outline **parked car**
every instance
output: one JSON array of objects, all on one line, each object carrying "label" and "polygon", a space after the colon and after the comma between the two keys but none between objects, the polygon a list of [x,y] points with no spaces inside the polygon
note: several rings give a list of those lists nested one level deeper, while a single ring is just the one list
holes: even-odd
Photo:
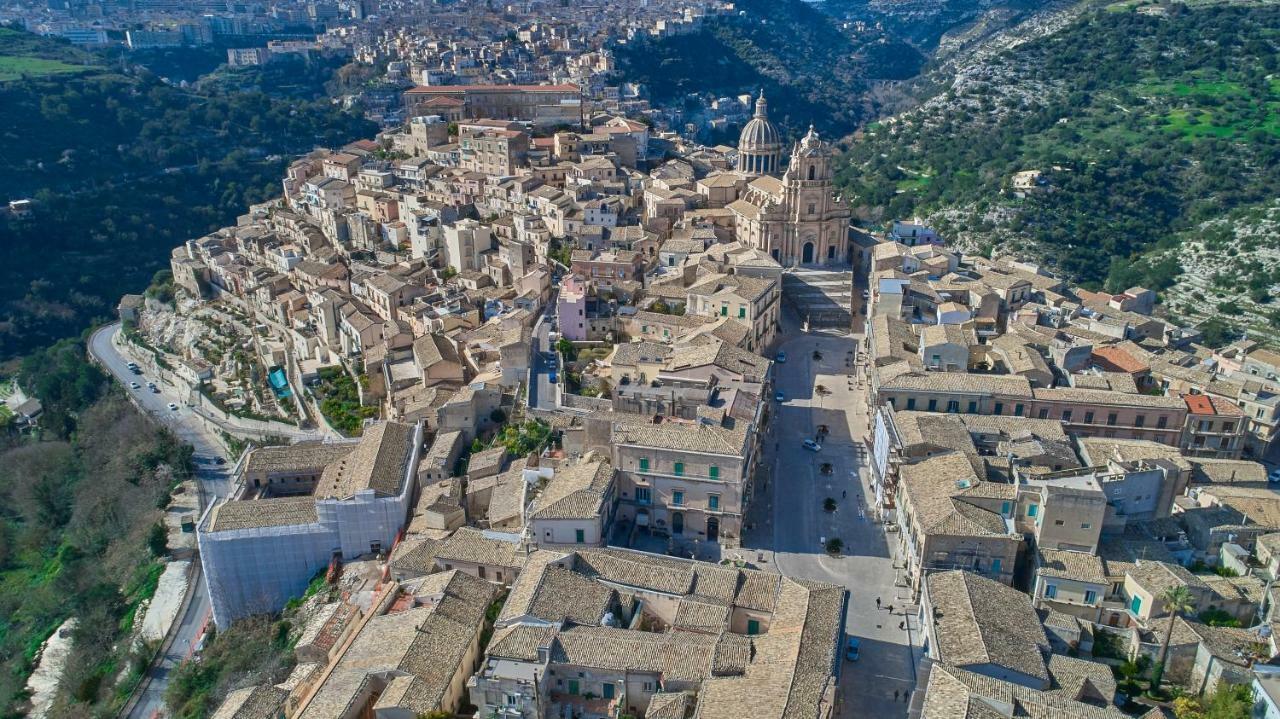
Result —
[{"label": "parked car", "polygon": [[785,401],[785,397],[783,392],[779,391],[775,392],[774,399],[777,402],[781,403]]},{"label": "parked car", "polygon": [[1280,466],[1270,472],[1268,476],[1268,482],[1275,483],[1280,483]]},{"label": "parked car", "polygon": [[812,451],[816,452],[821,450],[821,445],[812,439],[805,439],[802,444],[804,448]]},{"label": "parked car", "polygon": [[137,390],[141,388],[141,385],[137,382],[135,381],[130,383],[130,388],[134,390]]},{"label": "parked car", "polygon": [[220,456],[214,457],[214,463],[217,465],[226,465],[226,459]]},{"label": "parked car", "polygon": [[178,410],[178,406],[176,403],[170,402],[167,406],[169,410],[173,411],[177,411]]},{"label": "parked car", "polygon": [[786,352],[778,352],[774,359],[778,363],[786,363]]},{"label": "parked car", "polygon": [[126,364],[128,369],[133,370],[138,368],[138,366],[136,362],[131,361]]},{"label": "parked car", "polygon": [[847,638],[845,656],[848,661],[858,661],[860,654],[860,639],[851,636]]}]

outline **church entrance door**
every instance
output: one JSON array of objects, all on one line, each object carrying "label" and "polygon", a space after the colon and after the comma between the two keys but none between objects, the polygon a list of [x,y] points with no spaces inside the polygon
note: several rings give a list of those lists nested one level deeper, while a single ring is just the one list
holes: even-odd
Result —
[{"label": "church entrance door", "polygon": [[812,263],[814,258],[814,244],[811,242],[807,242],[803,245],[802,254],[802,263],[807,264]]}]

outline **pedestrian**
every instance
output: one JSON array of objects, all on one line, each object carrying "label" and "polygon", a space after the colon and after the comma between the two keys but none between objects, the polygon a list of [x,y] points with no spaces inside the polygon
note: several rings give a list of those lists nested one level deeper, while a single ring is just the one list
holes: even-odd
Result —
[{"label": "pedestrian", "polygon": [[899,623],[899,628],[900,630],[904,630],[905,628],[905,621]]},{"label": "pedestrian", "polygon": [[891,603],[888,607],[888,611],[892,614],[893,614],[894,608],[892,604]]},{"label": "pedestrian", "polygon": [[904,703],[909,703],[910,699],[910,694],[905,689],[902,696]]},{"label": "pedestrian", "polygon": [[881,598],[877,596],[876,600],[876,604],[878,611],[881,607]]},{"label": "pedestrian", "polygon": [[894,701],[896,702],[899,698],[899,690],[895,689],[894,692]]},{"label": "pedestrian", "polygon": [[846,498],[847,496],[847,490],[842,490],[842,498]]}]

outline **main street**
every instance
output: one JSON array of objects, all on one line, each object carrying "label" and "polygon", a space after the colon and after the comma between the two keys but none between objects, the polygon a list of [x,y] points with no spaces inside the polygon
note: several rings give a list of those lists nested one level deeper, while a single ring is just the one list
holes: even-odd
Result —
[{"label": "main street", "polygon": [[[124,386],[142,409],[184,441],[193,445],[196,457],[206,460],[225,455],[219,441],[198,417],[191,413],[178,389],[164,384],[159,378],[134,375],[127,365],[129,361],[114,342],[119,325],[113,324],[98,330],[90,339],[89,350],[105,370]],[[203,575],[196,561],[184,609],[175,620],[176,626],[170,630],[171,640],[162,645],[163,651],[147,672],[137,701],[126,715],[129,719],[149,719],[164,713],[164,695],[170,675],[193,651],[210,617],[211,609]],[[230,469],[235,458],[229,458],[228,464],[219,466],[208,461],[197,462],[196,480],[203,506],[230,491]],[[156,381],[160,393],[152,393],[146,386],[148,381]],[[131,382],[141,384],[141,390],[129,389]],[[170,401],[179,407],[176,411],[168,409]]]},{"label": "main street", "polygon": [[[781,403],[775,401],[764,441],[764,476],[746,520],[753,526],[744,536],[745,547],[772,551],[772,561],[783,574],[840,584],[850,591],[845,631],[861,641],[861,656],[855,663],[842,659],[841,717],[906,717],[906,698],[913,688],[920,638],[903,589],[896,585],[895,543],[876,520],[866,497],[875,497],[857,448],[868,434],[865,389],[853,378],[859,336],[801,332],[793,314],[784,311],[784,333],[776,349],[786,354],[786,362],[774,363],[774,388],[785,396]],[[803,440],[816,438],[820,424],[828,429],[818,452],[804,448]],[[839,556],[828,555],[822,543],[836,537],[844,543]],[[828,497],[836,502],[835,512],[827,512],[823,504]]]}]

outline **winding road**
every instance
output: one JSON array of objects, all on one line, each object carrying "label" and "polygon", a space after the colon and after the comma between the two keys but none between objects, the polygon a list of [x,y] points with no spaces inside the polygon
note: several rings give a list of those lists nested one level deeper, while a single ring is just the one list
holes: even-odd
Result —
[{"label": "winding road", "polygon": [[[124,386],[139,407],[181,439],[191,444],[199,461],[195,467],[201,509],[210,501],[226,495],[230,490],[230,464],[216,465],[210,459],[224,455],[224,450],[217,437],[184,405],[185,391],[164,383],[159,378],[133,374],[127,365],[129,361],[116,342],[119,323],[100,328],[90,338],[89,351],[102,367]],[[210,617],[211,609],[203,575],[197,557],[184,606],[163,645],[161,653],[149,669],[133,703],[127,704],[121,716],[130,719],[148,719],[165,715],[164,696],[171,673],[191,655]],[[147,381],[155,381],[160,391],[155,394],[146,388]],[[129,389],[131,382],[141,384],[141,390]],[[179,410],[170,410],[168,406],[172,401]]]}]

